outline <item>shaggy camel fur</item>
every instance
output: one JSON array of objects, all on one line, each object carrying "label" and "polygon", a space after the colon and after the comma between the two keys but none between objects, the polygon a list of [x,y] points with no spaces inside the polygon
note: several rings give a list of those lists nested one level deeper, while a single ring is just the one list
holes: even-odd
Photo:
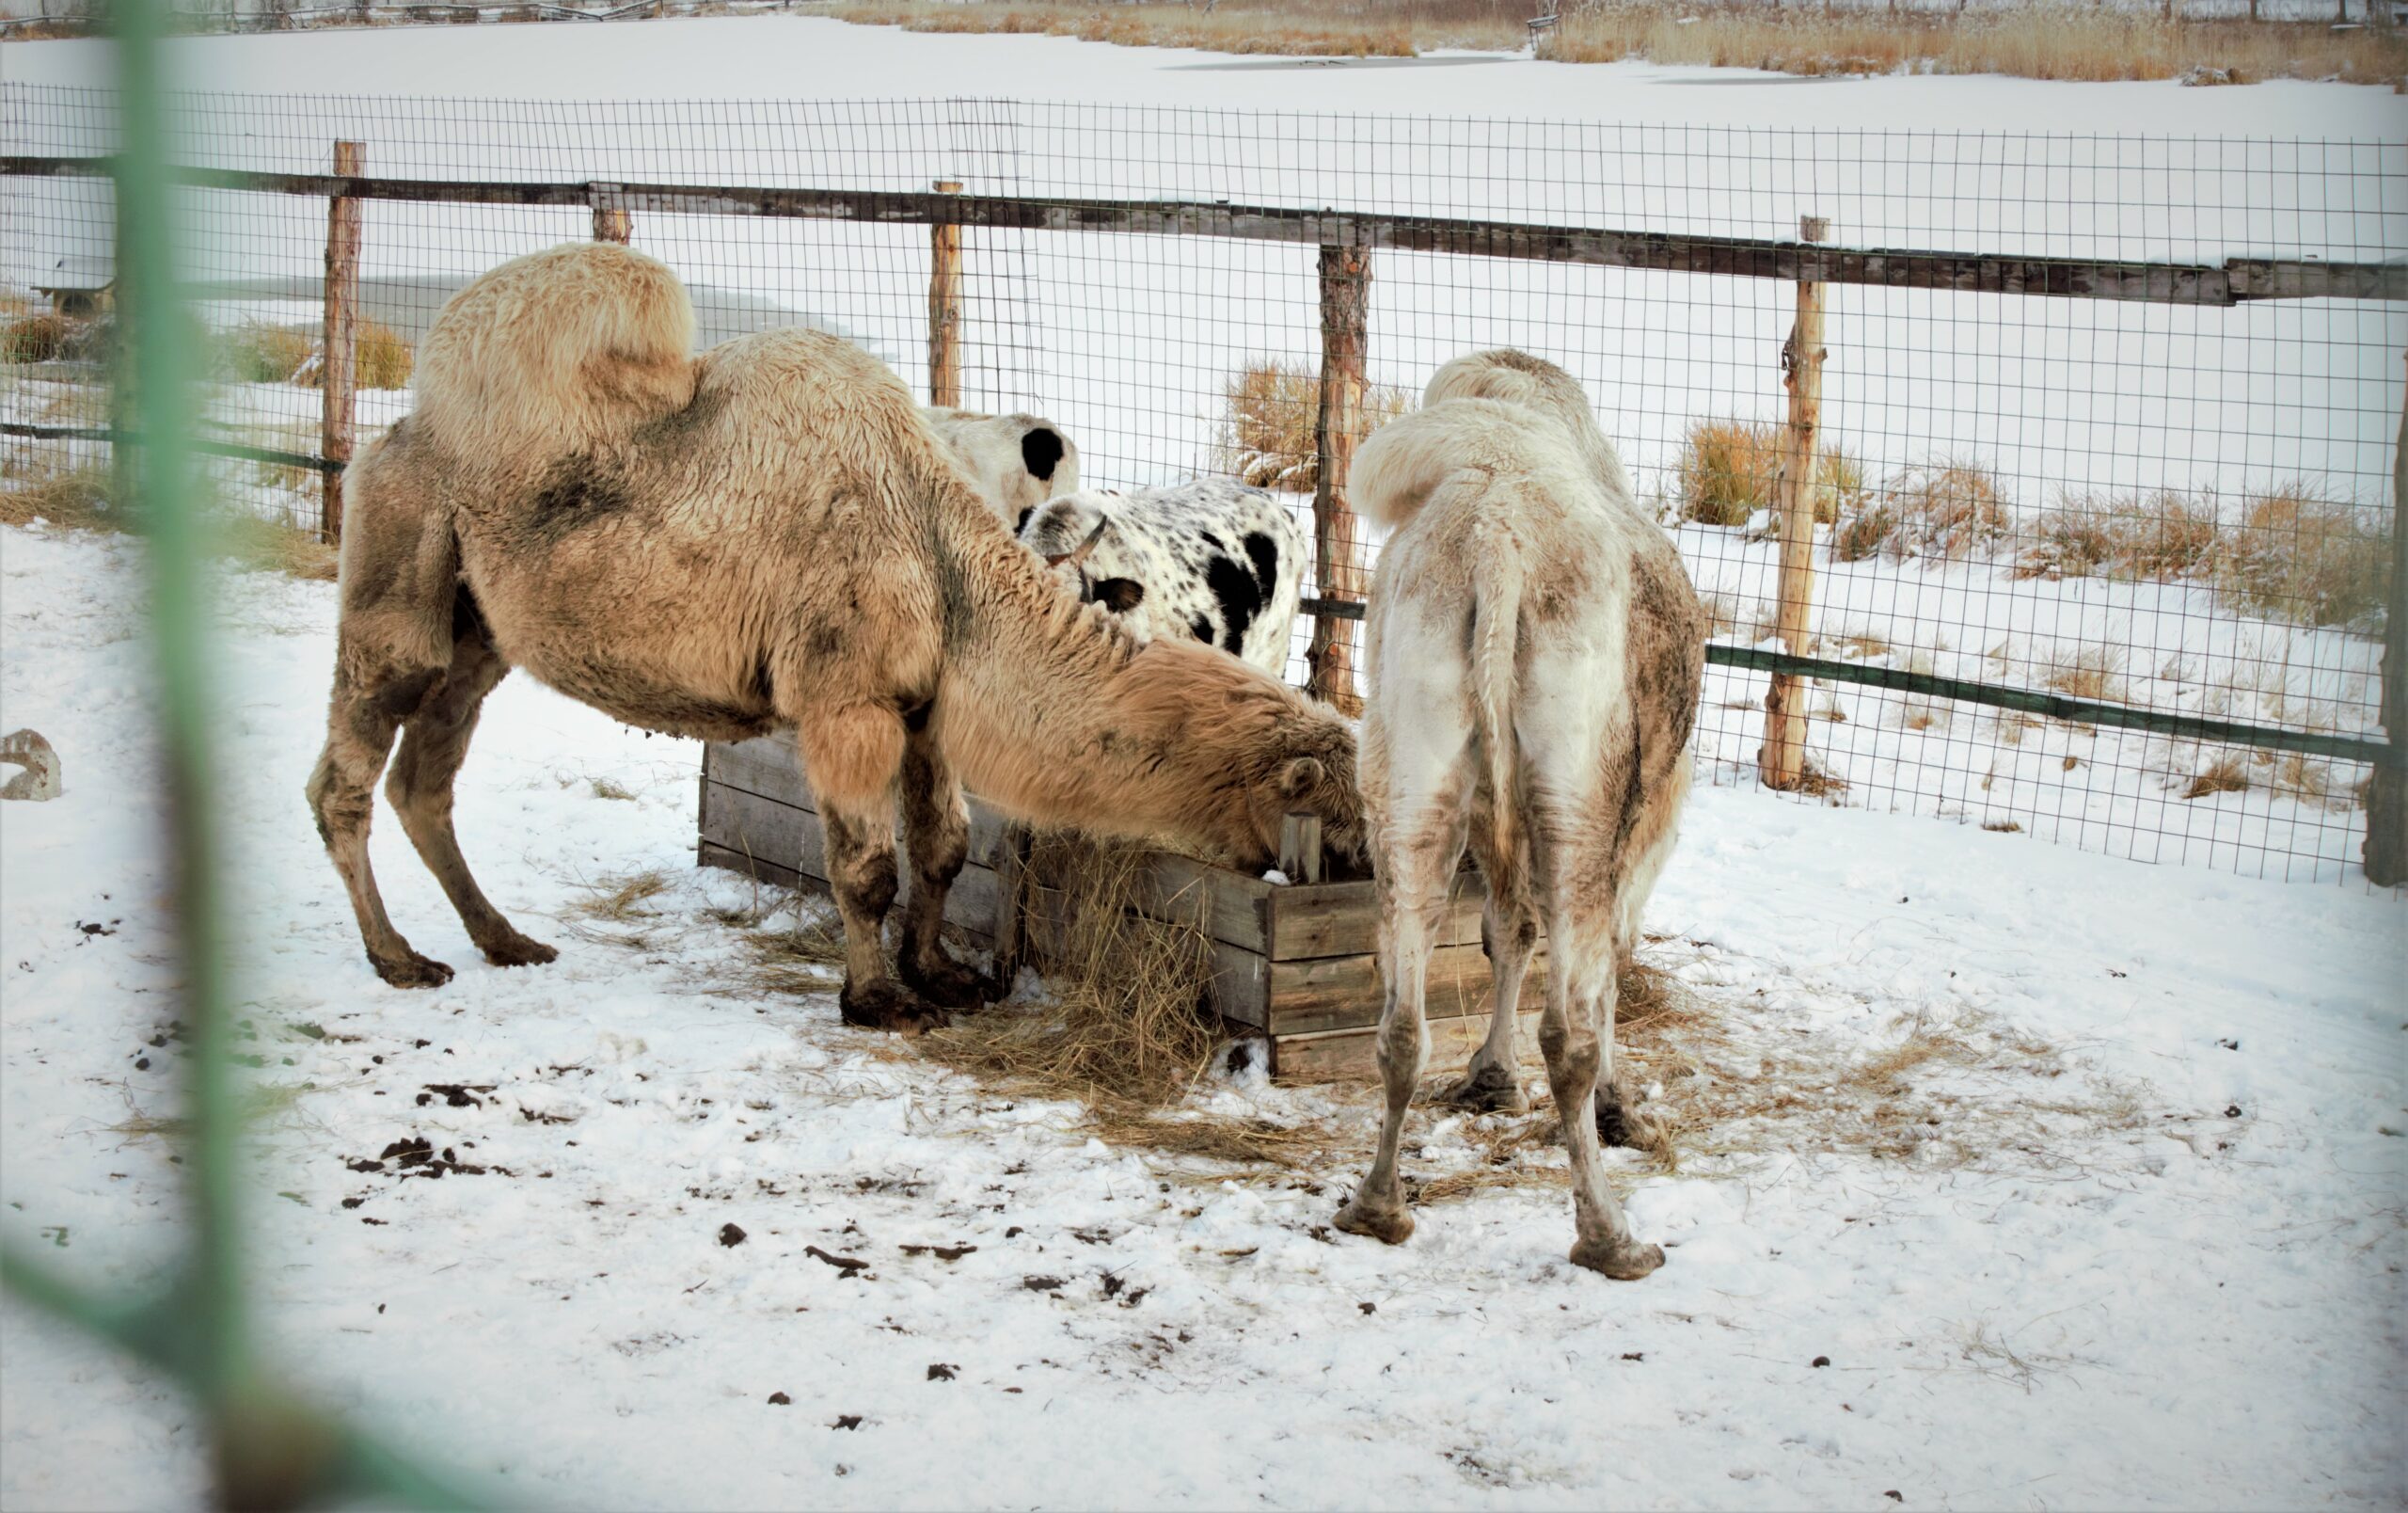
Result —
[{"label": "shaggy camel fur", "polygon": [[[1099,607],[1081,607],[1025,549],[958,470],[893,374],[850,342],[808,329],[759,333],[691,357],[692,311],[675,275],[657,262],[607,242],[561,247],[504,263],[452,296],[419,349],[418,408],[363,453],[346,474],[338,650],[327,741],[307,792],[379,975],[397,986],[441,983],[452,970],[413,951],[386,916],[370,869],[367,838],[375,779],[402,733],[388,792],[406,832],[491,963],[547,962],[555,951],[517,932],[476,888],[452,833],[452,789],[483,698],[513,665],[627,723],[677,735],[725,740],[792,728],[826,828],[827,862],[847,936],[846,1020],[911,1028],[979,998],[984,983],[947,957],[938,940],[945,894],[965,860],[964,781],[1007,814],[1094,831],[1170,837],[1253,867],[1274,858],[1283,811],[1316,813],[1342,851],[1360,848],[1352,732],[1344,721],[1259,672],[1193,643],[1133,644]],[[897,890],[897,789],[915,886],[892,975],[879,932]]]},{"label": "shaggy camel fur", "polygon": [[1426,966],[1467,837],[1489,886],[1482,933],[1495,981],[1491,1030],[1450,1098],[1481,1107],[1521,1107],[1513,1043],[1520,988],[1543,921],[1551,949],[1540,1043],[1571,1161],[1578,1236],[1571,1259],[1613,1278],[1638,1279],[1662,1264],[1661,1249],[1639,1242],[1603,1177],[1594,1100],[1610,1079],[1618,970],[1635,940],[1640,913],[1674,841],[1703,663],[1701,606],[1670,539],[1639,507],[1577,383],[1557,367],[1516,351],[1492,351],[1456,359],[1431,380],[1422,410],[1383,427],[1358,454],[1352,481],[1358,508],[1395,528],[1379,563],[1365,626],[1370,691],[1363,725],[1362,778],[1378,898],[1386,1002],[1376,1046],[1387,1102],[1375,1160],[1339,1226],[1397,1244],[1413,1232],[1396,1171],[1402,1120],[1429,1053],[1423,1019]]}]

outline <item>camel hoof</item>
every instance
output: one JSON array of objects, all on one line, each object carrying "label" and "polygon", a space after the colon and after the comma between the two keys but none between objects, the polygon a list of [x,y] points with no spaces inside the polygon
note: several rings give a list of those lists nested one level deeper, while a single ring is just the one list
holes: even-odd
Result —
[{"label": "camel hoof", "polygon": [[1631,1242],[1617,1245],[1609,1240],[1583,1240],[1575,1245],[1570,1257],[1574,1264],[1617,1281],[1635,1281],[1646,1277],[1663,1265],[1666,1258],[1661,1246]]},{"label": "camel hoof", "polygon": [[1336,1227],[1348,1233],[1369,1236],[1389,1245],[1402,1244],[1414,1233],[1415,1221],[1409,1210],[1402,1203],[1382,1206],[1367,1205],[1359,1196],[1343,1206],[1335,1220]]},{"label": "camel hoof", "polygon": [[400,988],[417,988],[439,986],[452,979],[454,973],[451,965],[423,957],[412,951],[398,959],[385,959],[370,955],[369,960],[380,978],[388,984]]},{"label": "camel hoof", "polygon": [[884,979],[858,988],[848,979],[839,993],[842,1022],[852,1027],[914,1035],[943,1027],[950,1021],[944,1010],[930,1004],[898,983]]},{"label": "camel hoof", "polygon": [[556,960],[559,953],[555,947],[515,932],[498,943],[481,947],[489,964],[505,967],[545,964]]},{"label": "camel hoof", "polygon": [[1662,1152],[1670,1142],[1671,1122],[1659,1107],[1633,1096],[1625,1096],[1624,1088],[1611,1084],[1600,1084],[1593,1104],[1596,1129],[1602,1145],[1655,1152]]},{"label": "camel hoof", "polygon": [[1442,1103],[1477,1112],[1524,1113],[1529,1108],[1529,1099],[1513,1073],[1501,1066],[1485,1067],[1457,1082],[1439,1096]]},{"label": "camel hoof", "polygon": [[1001,995],[992,992],[990,979],[940,955],[934,966],[923,968],[907,961],[899,965],[898,974],[903,985],[931,1004],[946,1010],[973,1009],[992,1001]]}]

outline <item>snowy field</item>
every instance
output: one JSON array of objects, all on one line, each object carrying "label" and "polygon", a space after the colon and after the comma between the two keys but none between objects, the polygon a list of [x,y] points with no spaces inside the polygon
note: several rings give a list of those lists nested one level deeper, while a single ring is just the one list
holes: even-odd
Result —
[{"label": "snowy field", "polygon": [[[1701,785],[1640,953],[1695,996],[1695,1020],[1635,1042],[1679,1129],[1671,1162],[1616,1152],[1611,1175],[1668,1266],[1629,1286],[1573,1269],[1560,1156],[1524,1122],[1416,1116],[1407,1177],[1434,1185],[1414,1240],[1391,1250],[1328,1228],[1368,1156],[1376,1113],[1362,1094],[1212,1079],[1193,1109],[1345,1133],[1330,1159],[1292,1171],[1105,1147],[1069,1106],[1006,1098],[837,1019],[832,993],[764,994],[750,971],[755,936],[818,911],[691,866],[698,756],[512,678],[491,701],[459,792],[462,836],[487,893],[562,959],[535,971],[485,967],[381,802],[373,855],[396,923],[459,978],[416,995],[376,981],[299,795],[323,734],[333,589],[248,574],[224,586],[218,763],[261,1135],[251,1195],[261,1313],[310,1395],[512,1501],[561,1506],[2396,1506],[2408,1481],[2408,908],[2353,872],[2361,818],[2341,789],[2174,797],[2204,753],[2052,725],[2010,746],[1988,714],[1819,689],[1814,753],[1851,786],[1841,809]],[[260,96],[336,82],[349,99],[261,103],[226,117],[228,151],[315,169],[325,138],[356,131],[378,171],[735,179],[826,168],[907,188],[962,167],[1005,189],[1371,203],[1783,236],[1812,190],[1897,244],[2190,258],[2406,247],[2399,97],[2338,85],[2052,85],[1987,78],[1831,80],[1485,56],[1336,64],[756,19],[202,39],[175,44],[188,88]],[[178,1064],[137,556],[127,542],[0,528],[0,728],[38,727],[64,753],[67,796],[0,816],[0,1227],[96,1285],[147,1282],[179,1240]],[[1842,292],[1831,399],[1842,440],[1881,468],[1978,444],[2033,508],[2050,483],[2385,477],[2408,320],[2397,308],[2201,312]],[[1097,482],[1137,483],[1206,464],[1220,377],[1246,357],[1310,355],[1311,253],[1136,240],[1125,256],[973,238],[975,399],[1044,407],[1084,441]],[[2365,636],[2241,619],[2194,585],[2011,580],[2004,561],[1924,569],[1879,560],[1824,569],[1820,629],[1846,655],[2019,683],[2110,643],[2132,701],[2354,732],[2366,724],[2375,647]],[[1573,364],[1648,478],[1695,415],[1764,413],[1788,291],[1572,272],[1391,258],[1374,278],[1374,378],[1408,384],[1463,346],[1519,341]],[[200,1426],[177,1394],[10,1304],[0,1305],[0,1506],[161,1506],[201,1500]],[[844,322],[908,375],[921,372],[925,231],[639,221],[636,240],[748,311]],[[585,231],[583,211],[485,215],[372,205],[365,273],[398,291]],[[320,204],[207,220],[216,325],[308,314],[288,287],[321,256]],[[1469,157],[1389,181],[1361,171],[1358,115],[1447,116],[1484,152],[1568,154],[1504,189]],[[1685,529],[1683,551],[1745,642],[1769,592],[1771,547],[1738,531]],[[866,99],[1143,104],[1163,130],[1120,140],[1072,108],[945,106],[892,139],[858,135]],[[219,425],[306,447],[318,396],[285,385],[221,385]],[[1701,746],[1709,778],[1749,763],[1762,684],[1716,672]],[[0,43],[0,84],[104,84],[103,46]],[[2269,160],[2238,138],[2286,138],[2336,198],[2264,210]],[[43,215],[73,211],[54,185],[0,209],[0,262],[22,282]],[[564,103],[499,128],[467,101],[631,101],[606,124]],[[8,418],[71,413],[84,398],[43,381],[0,391]],[[1898,176],[1835,179],[1816,153],[1851,140]],[[625,917],[595,917],[594,900],[657,871],[663,886]],[[2296,852],[2305,887],[2216,869]],[[262,509],[297,502],[261,472],[228,470]],[[2138,868],[2031,836],[2198,864]],[[645,102],[732,101],[697,127]],[[388,422],[408,396],[375,390],[361,419]],[[1221,110],[1325,112],[1250,127]]]},{"label": "snowy field", "polygon": [[[226,588],[219,805],[242,852],[230,878],[264,1128],[252,1195],[262,1312],[310,1394],[517,1500],[563,1506],[975,1505],[2174,1507],[2395,1505],[2403,1479],[2401,913],[2396,898],[2130,865],[1912,818],[1802,807],[1739,788],[1701,788],[1643,953],[1700,995],[1712,1027],[1660,1043],[1644,1066],[1682,1124],[1676,1171],[1618,1153],[1612,1175],[1670,1265],[1630,1286],[1572,1269],[1559,1155],[1543,1142],[1492,1167],[1496,1123],[1417,1117],[1410,1172],[1474,1188],[1426,1207],[1417,1237],[1393,1251],[1327,1229],[1369,1148],[1374,1112],[1364,1099],[1216,1082],[1196,1107],[1349,1130],[1350,1149],[1311,1172],[1248,1170],[1103,1147],[1078,1130],[1079,1109],[1001,1098],[838,1021],[831,995],[766,995],[747,985],[749,883],[690,868],[696,748],[637,735],[515,678],[493,698],[461,788],[461,829],[489,893],[564,954],[546,970],[485,968],[386,813],[374,855],[396,920],[461,976],[429,994],[377,983],[299,799],[322,730],[333,590],[253,575]],[[8,1233],[96,1283],[140,1284],[176,1239],[177,1171],[152,1122],[176,1111],[177,1059],[135,554],[124,543],[12,529],[0,537],[0,700],[65,753],[67,797],[9,809],[0,837],[0,1172]],[[187,1505],[200,1495],[196,1424],[176,1394],[16,1309],[0,1307],[0,1502],[18,1508]],[[594,923],[580,904],[650,868],[670,883],[632,921]],[[438,1181],[380,1155],[418,1139],[459,1163]],[[806,1249],[868,1263],[847,1277]]]}]

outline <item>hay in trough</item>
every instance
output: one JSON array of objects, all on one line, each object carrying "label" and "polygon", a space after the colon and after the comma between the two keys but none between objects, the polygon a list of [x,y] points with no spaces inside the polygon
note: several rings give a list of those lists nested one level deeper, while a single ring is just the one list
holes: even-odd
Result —
[{"label": "hay in trough", "polygon": [[940,1061],[1030,1095],[1074,1100],[1124,1116],[1162,1107],[1184,1096],[1224,1036],[1210,1005],[1211,942],[1199,927],[1137,916],[1129,908],[1148,848],[1128,842],[1097,840],[1063,834],[1040,834],[1032,842],[1029,864],[1033,943],[1037,961],[1055,992],[1051,1001],[959,1017],[951,1027],[926,1036],[925,1052]]}]

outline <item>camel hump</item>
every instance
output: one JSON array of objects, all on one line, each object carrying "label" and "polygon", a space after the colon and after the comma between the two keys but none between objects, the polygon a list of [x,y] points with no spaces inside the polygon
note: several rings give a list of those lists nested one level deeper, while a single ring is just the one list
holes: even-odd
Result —
[{"label": "camel hump", "polygon": [[415,418],[423,435],[458,458],[539,462],[607,446],[643,423],[685,408],[695,395],[694,315],[687,292],[673,271],[657,260],[613,243],[571,243],[506,262],[462,288],[440,310],[418,354]]}]

